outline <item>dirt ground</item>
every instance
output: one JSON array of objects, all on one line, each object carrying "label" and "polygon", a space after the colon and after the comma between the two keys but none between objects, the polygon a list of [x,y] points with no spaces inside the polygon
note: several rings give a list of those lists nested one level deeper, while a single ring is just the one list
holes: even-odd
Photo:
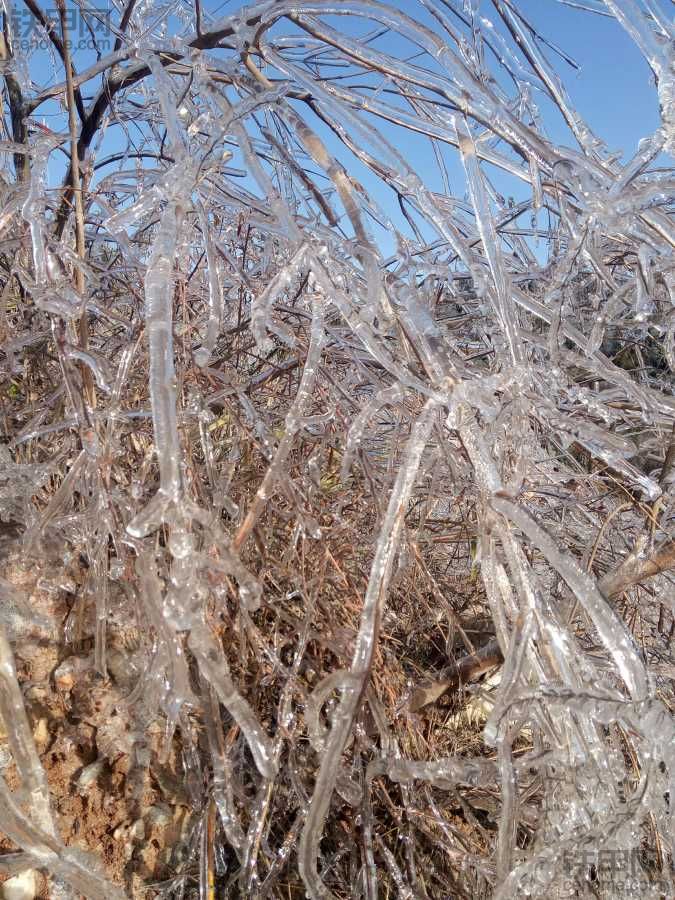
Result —
[{"label": "dirt ground", "polygon": [[[94,671],[87,645],[65,648],[57,638],[72,611],[72,596],[65,589],[38,583],[29,567],[16,557],[4,566],[5,595],[10,594],[10,605],[3,603],[2,612],[15,654],[16,664],[38,752],[49,782],[52,806],[62,839],[67,845],[91,852],[103,863],[107,877],[124,888],[130,897],[152,897],[156,893],[147,886],[171,878],[177,869],[172,854],[194,821],[190,805],[179,786],[184,780],[175,754],[149,770],[142,757],[158,759],[164,729],[159,721],[133,721],[127,702],[135,678],[133,638],[114,630],[110,632],[109,677],[105,680]],[[0,751],[8,786],[14,790],[19,784],[3,730]],[[0,854],[17,849],[7,838],[0,836]],[[41,876],[39,898],[50,898],[47,880]],[[132,740],[134,730],[143,732],[143,740]]]}]

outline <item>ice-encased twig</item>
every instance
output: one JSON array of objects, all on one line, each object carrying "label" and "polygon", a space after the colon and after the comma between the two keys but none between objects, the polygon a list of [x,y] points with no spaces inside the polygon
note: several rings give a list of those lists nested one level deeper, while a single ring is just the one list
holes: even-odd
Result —
[{"label": "ice-encased twig", "polygon": [[672,39],[672,23],[666,23],[667,36],[655,34],[653,28],[635,0],[624,0],[620,3],[615,0],[604,0],[606,5],[630,35],[641,50],[655,75],[657,82],[662,119],[667,138],[666,149],[672,154],[674,149],[673,136],[675,125],[675,56]]},{"label": "ice-encased twig", "polygon": [[57,836],[49,796],[49,789],[45,772],[37,754],[22,695],[18,682],[13,654],[4,627],[0,625],[0,711],[10,746],[31,810],[30,814],[37,824],[52,836]]},{"label": "ice-encased twig", "polygon": [[230,843],[237,853],[241,853],[245,838],[236,813],[232,787],[232,766],[225,750],[222,731],[223,727],[219,706],[219,700],[216,691],[206,678],[202,678],[202,685],[207,695],[204,699],[204,713],[213,771],[213,794],[221,822]]},{"label": "ice-encased twig", "polygon": [[340,702],[334,714],[330,734],[326,742],[306,822],[302,833],[299,850],[299,869],[311,898],[329,898],[333,896],[319,875],[317,860],[323,826],[335,784],[340,757],[348,738],[352,723],[365,689],[378,635],[378,626],[402,526],[407,503],[415,482],[422,457],[438,406],[437,401],[429,400],[422,414],[413,427],[401,468],[391,493],[387,511],[382,524],[361,614],[360,626],[349,672],[345,674],[349,681],[343,686]]},{"label": "ice-encased twig", "polygon": [[512,501],[504,497],[495,497],[490,500],[492,506],[517,525],[545,555],[548,561],[559,573],[586,609],[608,651],[613,657],[617,667],[634,699],[639,700],[645,699],[650,693],[643,662],[638,653],[634,642],[625,627],[602,596],[592,578],[582,571],[576,563],[562,554],[550,537],[525,511]]},{"label": "ice-encased twig", "polygon": [[239,550],[243,545],[261,512],[282,472],[283,466],[295,440],[302,421],[302,416],[318,373],[318,368],[325,339],[324,324],[324,316],[326,300],[322,290],[317,285],[313,293],[312,306],[312,322],[309,346],[301,380],[293,404],[286,416],[284,434],[261,483],[241,525],[238,530],[233,542],[234,549]]},{"label": "ice-encased twig", "polygon": [[97,863],[85,853],[64,846],[57,838],[47,833],[26,816],[7,787],[4,779],[0,777],[0,798],[3,802],[3,807],[0,813],[0,828],[13,841],[24,849],[32,858],[34,865],[39,868],[43,867],[64,880],[76,891],[92,900],[125,900],[125,893],[107,880],[96,871]]},{"label": "ice-encased twig", "polygon": [[164,587],[158,578],[155,561],[149,556],[138,556],[136,567],[140,582],[142,603],[148,620],[156,633],[161,664],[167,671],[167,689],[164,704],[171,731],[178,718],[182,706],[193,699],[187,662],[185,658],[181,637],[168,618],[164,600]]},{"label": "ice-encased twig", "polygon": [[197,207],[205,248],[208,280],[208,315],[206,335],[201,347],[195,354],[195,362],[201,366],[207,365],[216,345],[220,330],[223,308],[223,292],[219,275],[218,264],[207,213],[204,208],[203,204],[199,203]]},{"label": "ice-encased twig", "polygon": [[158,494],[147,508],[126,527],[133,536],[142,537],[158,526],[163,519],[166,508],[178,501],[181,488],[180,459],[181,455],[176,412],[175,373],[173,355],[173,275],[180,207],[176,202],[169,202],[162,217],[145,278],[146,321],[149,361],[149,385],[153,416],[153,427],[160,473],[160,485]]},{"label": "ice-encased twig", "polygon": [[214,688],[220,701],[240,727],[247,741],[257,767],[261,774],[267,778],[272,777],[275,771],[274,757],[270,741],[257,720],[250,706],[234,685],[226,660],[215,639],[206,625],[195,625],[189,635],[188,644],[204,677]]},{"label": "ice-encased twig", "polygon": [[[482,174],[479,167],[474,143],[466,124],[458,117],[455,122],[459,145],[475,212],[477,227],[490,268],[493,282],[493,289],[489,293],[491,298],[494,290],[496,310],[502,330],[506,337],[513,366],[521,363],[523,356],[519,338],[514,306],[511,295],[510,279],[507,274],[503,262],[500,244],[497,238],[484,187]],[[481,284],[483,276],[480,271],[475,271],[476,284]]]}]

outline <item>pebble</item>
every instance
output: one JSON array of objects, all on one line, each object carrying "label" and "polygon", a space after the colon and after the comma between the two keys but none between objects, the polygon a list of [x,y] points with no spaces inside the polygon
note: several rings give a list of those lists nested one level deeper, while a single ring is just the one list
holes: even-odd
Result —
[{"label": "pebble", "polygon": [[38,874],[35,870],[29,869],[23,871],[7,880],[0,888],[0,896],[5,900],[34,900],[37,894],[38,884]]}]

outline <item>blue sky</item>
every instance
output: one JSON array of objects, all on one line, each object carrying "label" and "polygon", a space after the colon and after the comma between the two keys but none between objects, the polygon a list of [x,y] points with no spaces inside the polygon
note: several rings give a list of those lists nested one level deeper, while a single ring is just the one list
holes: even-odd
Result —
[{"label": "blue sky", "polygon": [[[558,44],[578,62],[581,68],[579,72],[553,58],[577,107],[611,148],[631,153],[641,137],[653,131],[658,123],[658,108],[649,67],[633,42],[616,20],[571,8],[556,0],[517,0],[517,5],[540,30],[542,34]],[[206,8],[223,15],[242,6],[235,0],[203,3]],[[504,30],[490,0],[482,0],[479,11],[492,21],[499,30]],[[419,6],[409,0],[393,0],[392,4],[407,12],[414,10],[416,19],[424,16]],[[552,137],[565,140],[564,125],[556,128],[555,117],[548,116]],[[668,4],[672,13],[673,6],[671,0],[658,0],[666,10]],[[104,9],[107,5],[105,0],[100,0],[92,5]],[[22,7],[21,0],[17,0],[17,10]]]},{"label": "blue sky", "polygon": [[[640,139],[652,133],[659,123],[657,97],[649,67],[636,46],[616,20],[571,8],[556,0],[516,0],[517,5],[543,35],[557,44],[579,64],[578,72],[547,50],[548,56],[561,76],[574,104],[599,138],[626,160],[635,152]],[[386,125],[381,129],[434,191],[444,190],[441,177],[429,140]],[[324,136],[331,149],[353,174],[360,180],[399,225],[401,219],[393,193],[373,178],[316,119],[312,123]],[[556,143],[574,145],[574,141],[560,114],[550,102],[537,96],[548,136]],[[452,190],[461,197],[464,193],[462,165],[456,150],[446,146],[443,151]],[[495,185],[502,194],[522,199],[530,190],[517,180],[495,173],[487,166],[486,172],[495,178]],[[46,123],[60,130],[66,126],[56,103],[49,103],[38,111],[38,118],[44,115]],[[429,24],[433,21],[416,2],[409,0],[391,0],[391,4]],[[384,52],[408,52],[398,36],[385,35],[376,44]],[[31,72],[35,81],[44,83],[47,71],[46,54],[39,54],[32,59]],[[203,6],[219,16],[235,11],[242,5],[236,0],[210,3]],[[497,30],[506,35],[506,31],[490,1],[481,0],[480,13],[491,20]],[[342,16],[331,19],[333,23],[354,34],[364,32],[363,23],[352,25]],[[92,59],[91,54],[75,53],[75,64],[81,68]],[[54,159],[50,173],[54,179],[60,176],[64,160]],[[97,85],[92,82],[83,89],[85,97],[93,95]],[[653,0],[673,13],[671,0]],[[111,134],[106,143],[112,147],[117,139]],[[106,0],[97,0],[96,7],[105,8]],[[599,5],[597,0],[571,0]],[[286,22],[283,29],[287,33],[293,28]],[[309,121],[312,115],[303,110]]]},{"label": "blue sky", "polygon": [[[634,42],[615,19],[566,6],[556,0],[516,0],[518,7],[544,37],[555,43],[577,63],[578,69],[569,65],[547,50],[546,54],[563,81],[573,104],[594,132],[606,145],[608,151],[627,161],[635,152],[641,139],[653,133],[660,123],[656,90],[650,68]],[[402,153],[434,191],[443,191],[442,180],[428,139],[380,123],[383,132]],[[375,179],[332,139],[326,136],[331,149],[362,182],[399,226],[401,220],[392,193]],[[557,144],[577,147],[576,143],[562,116],[553,103],[538,93],[536,97],[548,137]],[[484,166],[496,189],[506,197],[513,196],[517,202],[530,196],[529,186],[488,166]],[[464,195],[464,173],[458,152],[446,146],[443,151],[453,193]],[[392,4],[426,24],[434,22],[417,3],[413,4],[407,0],[391,0]],[[513,43],[491,2],[481,0],[480,13],[492,21],[496,30],[508,37],[510,47]],[[375,44],[384,52],[401,53],[403,43],[398,36],[385,35]],[[336,17],[331,21],[338,27],[346,27],[345,17]],[[376,236],[387,244],[387,235],[375,228]],[[357,32],[363,26],[353,25],[353,33]],[[512,87],[505,77],[504,84]]]},{"label": "blue sky", "polygon": [[[518,0],[518,5],[540,31],[574,57],[581,69],[578,73],[561,63],[559,70],[565,77],[566,87],[577,108],[611,150],[621,150],[630,157],[641,138],[653,132],[659,124],[658,103],[651,70],[635,44],[616,20],[581,11],[552,0]],[[564,128],[559,139],[564,140]]]}]

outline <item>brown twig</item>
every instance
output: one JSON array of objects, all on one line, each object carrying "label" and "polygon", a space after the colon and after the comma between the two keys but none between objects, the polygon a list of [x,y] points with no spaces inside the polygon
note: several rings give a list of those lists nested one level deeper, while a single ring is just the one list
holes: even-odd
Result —
[{"label": "brown twig", "polygon": [[[27,144],[28,133],[25,119],[26,109],[23,92],[19,81],[13,72],[11,66],[6,65],[3,75],[6,85],[12,131],[12,138],[16,144]],[[0,36],[0,59],[3,63],[7,63],[13,58],[13,50],[12,46],[13,36],[10,29],[10,23],[6,15],[4,29]],[[27,154],[21,153],[14,153],[14,165],[18,183],[28,179],[29,169],[29,158]]]},{"label": "brown twig", "polygon": [[465,684],[473,680],[490,669],[500,665],[503,661],[502,653],[497,639],[493,638],[481,649],[460,659],[442,673],[443,677],[429,684],[421,686],[414,691],[410,700],[409,707],[412,712],[417,712],[425,706],[437,700],[447,692],[456,690]]},{"label": "brown twig", "polygon": [[631,553],[615,571],[608,572],[599,582],[598,586],[604,595],[610,599],[622,593],[623,591],[663,572],[675,568],[675,541],[671,540],[666,543],[650,557],[645,559],[640,558],[638,553]]},{"label": "brown twig", "polygon": [[[54,21],[50,19],[34,0],[24,0],[26,6],[45,31],[49,39],[62,60],[66,74],[67,84],[70,79],[74,86],[73,97],[74,106],[81,120],[85,120],[86,112],[79,87],[75,87],[72,81],[73,75],[67,24],[64,19],[66,15],[65,4],[58,0],[56,6],[59,13],[61,32],[61,38],[56,31]],[[70,102],[70,95],[67,100]]]},{"label": "brown twig", "polygon": [[[65,0],[57,0],[62,35],[61,52],[65,69],[67,90],[66,91],[68,109],[70,140],[70,154],[71,160],[70,171],[71,185],[74,201],[76,252],[79,259],[84,259],[86,253],[83,195],[83,185],[78,154],[78,124],[76,116],[77,100],[80,93],[75,91]],[[92,409],[95,405],[96,397],[93,377],[89,367],[82,365],[82,378],[87,402]],[[86,310],[79,321],[79,338],[82,349],[86,350],[88,346],[88,324]],[[84,296],[85,284],[83,270],[76,265],[74,276],[76,290],[80,296]]]}]

